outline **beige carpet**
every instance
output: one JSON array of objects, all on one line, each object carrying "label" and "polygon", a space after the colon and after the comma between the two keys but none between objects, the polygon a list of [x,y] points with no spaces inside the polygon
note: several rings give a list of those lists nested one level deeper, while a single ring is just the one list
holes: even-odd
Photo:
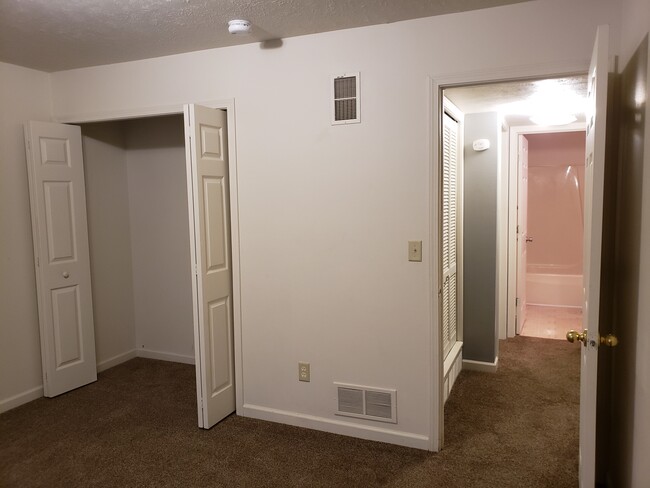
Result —
[{"label": "beige carpet", "polygon": [[40,399],[0,415],[0,487],[375,487],[576,487],[577,483],[579,375],[579,348],[560,341],[520,337],[501,343],[500,366],[498,374],[462,372],[445,409],[446,448],[438,454],[238,417],[233,415],[207,432],[196,428],[194,367],[185,365],[137,358],[100,374],[98,382],[53,399]]}]

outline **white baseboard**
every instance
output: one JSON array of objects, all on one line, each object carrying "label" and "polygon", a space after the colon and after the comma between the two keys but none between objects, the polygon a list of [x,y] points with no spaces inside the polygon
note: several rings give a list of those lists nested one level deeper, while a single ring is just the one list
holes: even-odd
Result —
[{"label": "white baseboard", "polygon": [[195,365],[195,356],[187,356],[174,353],[170,353],[166,352],[156,351],[145,349],[136,349],[136,353],[137,357],[167,361]]},{"label": "white baseboard", "polygon": [[498,368],[498,357],[496,357],[494,362],[485,362],[463,359],[463,370],[469,370],[474,371],[495,373]]},{"label": "white baseboard", "polygon": [[430,444],[427,436],[367,425],[355,424],[349,422],[265,407],[245,403],[241,408],[242,416],[301,427],[358,438],[382,442],[425,450],[429,449]]},{"label": "white baseboard", "polygon": [[100,362],[97,365],[97,372],[101,372],[134,358],[137,356],[136,349],[130,350]]},{"label": "white baseboard", "polygon": [[21,393],[0,401],[0,413],[2,413],[34,400],[39,398],[43,396],[43,386],[41,385]]}]

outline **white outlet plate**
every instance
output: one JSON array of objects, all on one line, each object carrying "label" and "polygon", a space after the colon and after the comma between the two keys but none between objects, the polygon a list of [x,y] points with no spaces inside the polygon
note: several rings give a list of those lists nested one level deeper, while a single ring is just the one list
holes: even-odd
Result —
[{"label": "white outlet plate", "polygon": [[308,382],[310,382],[310,363],[304,362],[299,362],[299,381]]},{"label": "white outlet plate", "polygon": [[422,241],[408,241],[409,255],[409,261],[414,262],[422,262]]}]

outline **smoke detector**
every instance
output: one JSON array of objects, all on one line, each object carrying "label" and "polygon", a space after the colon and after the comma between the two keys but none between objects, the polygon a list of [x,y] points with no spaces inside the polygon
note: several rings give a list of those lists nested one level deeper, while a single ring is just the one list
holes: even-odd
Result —
[{"label": "smoke detector", "polygon": [[251,25],[250,21],[244,20],[230,20],[228,23],[228,29],[230,34],[239,35],[246,34],[250,33],[251,29]]}]

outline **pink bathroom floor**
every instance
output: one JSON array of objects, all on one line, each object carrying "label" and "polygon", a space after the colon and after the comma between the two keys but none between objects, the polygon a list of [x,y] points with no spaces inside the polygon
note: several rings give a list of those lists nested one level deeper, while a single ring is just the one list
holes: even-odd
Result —
[{"label": "pink bathroom floor", "polygon": [[527,317],[521,335],[523,336],[544,338],[565,340],[567,331],[572,329],[582,331],[582,310],[579,308],[573,308],[545,306],[527,305]]}]

